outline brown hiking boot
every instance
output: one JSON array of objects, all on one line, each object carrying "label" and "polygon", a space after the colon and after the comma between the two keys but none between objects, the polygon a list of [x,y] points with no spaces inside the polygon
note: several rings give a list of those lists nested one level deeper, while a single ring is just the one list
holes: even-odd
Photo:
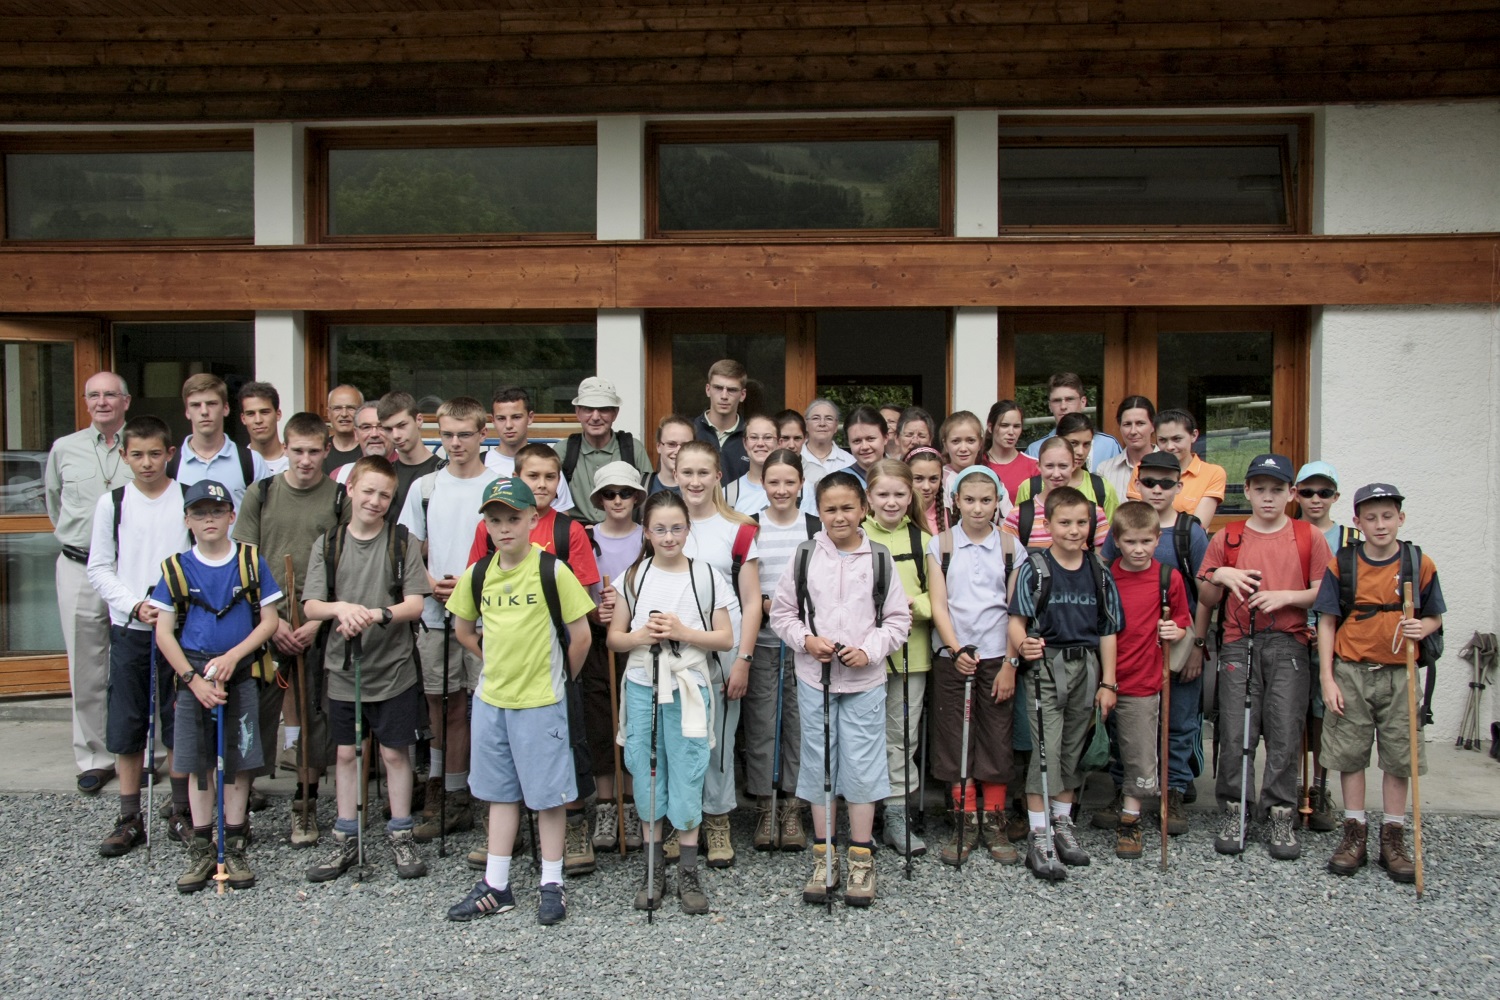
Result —
[{"label": "brown hiking boot", "polygon": [[1386,871],[1392,880],[1401,883],[1411,883],[1415,881],[1415,864],[1406,851],[1404,837],[1404,825],[1393,823],[1382,823],[1380,837],[1380,856],[1377,863]]},{"label": "brown hiking boot", "polygon": [[225,867],[228,888],[235,890],[243,890],[251,888],[256,884],[256,876],[248,864],[246,853],[248,842],[247,836],[227,836],[225,847]]},{"label": "brown hiking boot", "polygon": [[1117,828],[1123,808],[1123,791],[1117,788],[1112,799],[1109,804],[1095,811],[1091,818],[1091,824],[1095,829],[1107,830]]},{"label": "brown hiking boot", "polygon": [[1029,817],[1024,809],[1018,808],[1008,812],[1005,829],[1006,839],[1013,843],[1027,840],[1030,835]]},{"label": "brown hiking boot", "polygon": [[1328,788],[1316,785],[1309,791],[1309,804],[1313,811],[1307,818],[1307,827],[1314,832],[1328,832],[1339,829],[1340,824],[1335,809],[1333,797]]},{"label": "brown hiking boot", "polygon": [[758,851],[769,851],[778,849],[776,817],[772,813],[769,797],[762,797],[757,802],[756,812],[757,820],[752,842],[754,849]]},{"label": "brown hiking boot", "polygon": [[314,797],[306,811],[306,822],[304,822],[302,799],[293,799],[291,817],[292,822],[290,838],[291,847],[298,849],[314,847],[321,837],[316,812],[317,801]]},{"label": "brown hiking boot", "polygon": [[807,848],[808,836],[802,821],[800,802],[795,799],[788,799],[778,806],[778,821],[781,833],[780,844],[782,851],[787,852],[803,851]]},{"label": "brown hiking boot", "polygon": [[[425,806],[423,812],[423,820],[414,829],[414,839],[421,844],[440,838],[442,832],[439,822],[442,802],[446,797],[446,833],[470,831],[474,824],[469,790],[444,791],[439,783],[436,799],[438,805],[434,807],[429,820]],[[433,804],[432,789],[429,784],[429,804]]]},{"label": "brown hiking boot", "polygon": [[1128,860],[1139,859],[1143,853],[1143,832],[1139,816],[1129,816],[1121,812],[1116,829],[1116,844],[1115,851],[1117,858]]},{"label": "brown hiking boot", "polygon": [[1351,876],[1368,863],[1367,848],[1368,832],[1366,823],[1352,818],[1346,818],[1343,828],[1343,834],[1340,842],[1327,864],[1327,870],[1335,875]]},{"label": "brown hiking boot", "polygon": [[1184,794],[1181,790],[1172,789],[1167,792],[1167,831],[1170,836],[1178,836],[1189,831],[1189,822],[1185,807]]},{"label": "brown hiking boot", "polygon": [[127,854],[145,840],[145,829],[140,815],[128,816],[121,816],[111,834],[102,841],[99,848],[100,856],[115,857]]},{"label": "brown hiking boot", "polygon": [[856,907],[868,907],[875,901],[876,881],[875,867],[871,850],[863,847],[852,846],[847,849],[848,880],[847,888],[844,895],[846,905]]},{"label": "brown hiking boot", "polygon": [[564,874],[568,876],[579,876],[593,873],[596,868],[595,852],[589,834],[588,824],[584,815],[580,814],[575,817],[568,817],[565,828]]},{"label": "brown hiking boot", "polygon": [[832,882],[828,882],[829,870],[829,859],[827,853],[827,845],[820,841],[813,844],[814,869],[805,884],[803,892],[803,902],[813,904],[822,904],[827,901],[829,888],[836,891],[840,884],[839,858],[835,850],[832,859]]},{"label": "brown hiking boot", "polygon": [[662,841],[663,857],[666,864],[676,864],[680,859],[680,833],[674,828],[667,832]]},{"label": "brown hiking boot", "polygon": [[956,866],[967,859],[978,843],[979,833],[979,816],[977,812],[960,812],[960,821],[955,827],[952,840],[945,841],[939,853],[940,860],[945,864]]},{"label": "brown hiking boot", "polygon": [[216,854],[211,840],[207,837],[192,836],[187,844],[188,862],[187,871],[177,880],[176,885],[179,892],[185,894],[193,893],[204,889],[215,873],[216,869]]},{"label": "brown hiking boot", "polygon": [[1020,863],[1019,853],[1006,834],[1006,813],[1002,808],[980,812],[981,835],[992,859],[999,863],[1007,865],[1015,865]]},{"label": "brown hiking boot", "polygon": [[732,843],[729,815],[725,814],[704,814],[702,828],[706,843],[705,861],[709,868],[725,868],[731,866],[735,859],[735,854]]}]

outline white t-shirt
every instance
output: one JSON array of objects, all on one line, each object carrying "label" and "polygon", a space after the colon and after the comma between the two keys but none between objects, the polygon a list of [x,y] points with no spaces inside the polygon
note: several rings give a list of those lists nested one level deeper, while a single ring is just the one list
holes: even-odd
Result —
[{"label": "white t-shirt", "polygon": [[[774,524],[766,514],[762,514],[756,542],[760,555],[759,569],[761,594],[767,597],[774,596],[781,577],[788,569],[797,546],[809,538],[805,517],[799,511],[793,524],[783,528]],[[757,645],[774,646],[781,642],[770,626],[768,617],[757,638]]]},{"label": "white t-shirt", "polygon": [[[460,479],[453,476],[447,467],[436,472],[426,516],[422,508],[421,478],[415,481],[409,490],[398,523],[406,526],[415,540],[427,542],[427,570],[434,578],[441,579],[446,575],[460,576],[467,567],[476,527],[482,518],[479,507],[486,488],[496,477],[487,473],[468,479]],[[442,604],[429,595],[424,602],[423,620],[428,626],[442,628],[444,611]]]},{"label": "white t-shirt", "polygon": [[[741,525],[731,522],[716,512],[706,519],[691,521],[691,529],[683,548],[684,554],[691,559],[705,561],[722,575],[727,585],[732,576],[732,559],[733,543]],[[731,661],[739,647],[742,613],[737,593],[728,605],[735,639],[735,646],[725,661]],[[744,563],[759,559],[758,543],[752,540]]]},{"label": "white t-shirt", "polygon": [[748,475],[740,477],[734,484],[736,498],[733,504],[734,509],[748,516],[752,516],[760,513],[769,507],[769,498],[762,484],[755,484],[750,481]]},{"label": "white t-shirt", "polygon": [[[490,448],[484,454],[484,465],[498,477],[511,477],[514,473],[515,460],[513,456],[505,455],[495,448]],[[558,491],[551,505],[553,509],[564,512],[575,506],[568,482],[559,469],[559,478]]]},{"label": "white t-shirt", "polygon": [[273,460],[262,459],[266,466],[269,476],[274,476],[286,472],[289,467],[290,455],[284,451],[280,458]]},{"label": "white t-shirt", "polygon": [[[651,611],[674,612],[687,627],[703,629],[703,616],[687,570],[672,573],[645,562],[643,576],[638,568],[639,590],[630,624],[632,630],[642,628]],[[631,682],[646,686],[651,684],[649,647],[639,647],[630,653],[625,676]],[[725,608],[734,613],[736,605],[731,596],[731,588],[726,577],[714,571],[713,586],[713,608]],[[714,654],[707,653],[704,668],[693,668],[702,686],[709,686],[707,662]],[[709,614],[707,631],[712,631],[712,613]],[[623,611],[623,598],[620,606]]]},{"label": "white t-shirt", "polygon": [[173,480],[158,498],[147,498],[132,482],[126,485],[122,504],[118,552],[114,540],[114,507],[112,493],[105,492],[96,503],[87,570],[90,582],[108,606],[111,624],[145,631],[151,627],[129,617],[135,605],[147,597],[162,576],[161,563],[171,556],[187,550],[191,543],[184,516],[182,487]]}]

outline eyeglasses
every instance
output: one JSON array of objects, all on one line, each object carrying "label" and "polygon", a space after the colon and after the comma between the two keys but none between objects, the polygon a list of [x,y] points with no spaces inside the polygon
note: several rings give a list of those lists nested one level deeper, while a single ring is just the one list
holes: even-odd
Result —
[{"label": "eyeglasses", "polygon": [[440,432],[439,436],[442,440],[467,442],[479,436],[480,431],[461,432]]},{"label": "eyeglasses", "polygon": [[357,412],[360,407],[356,405],[351,404],[349,405],[334,405],[330,407],[331,412]]},{"label": "eyeglasses", "polygon": [[188,519],[196,522],[200,522],[217,519],[229,516],[233,512],[233,508],[217,508],[206,510],[194,509],[187,513]]},{"label": "eyeglasses", "polygon": [[635,491],[631,490],[619,490],[605,489],[598,492],[599,496],[606,501],[611,501],[624,498],[633,500]]},{"label": "eyeglasses", "polygon": [[658,525],[650,528],[650,534],[656,538],[677,537],[683,537],[688,531],[688,525],[675,525],[670,527]]},{"label": "eyeglasses", "polygon": [[114,402],[124,398],[125,394],[120,392],[110,391],[101,392],[99,391],[91,391],[84,394],[85,400],[92,403],[101,401]]},{"label": "eyeglasses", "polygon": [[1309,499],[1315,497],[1322,499],[1331,499],[1336,495],[1337,490],[1329,488],[1299,488],[1296,491],[1299,496],[1305,499]]},{"label": "eyeglasses", "polygon": [[1144,477],[1138,479],[1141,486],[1150,489],[1159,489],[1166,490],[1176,486],[1179,480]]}]

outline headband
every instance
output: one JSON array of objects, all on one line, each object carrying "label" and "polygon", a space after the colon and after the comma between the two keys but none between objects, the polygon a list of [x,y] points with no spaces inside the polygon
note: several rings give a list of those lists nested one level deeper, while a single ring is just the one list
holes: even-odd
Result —
[{"label": "headband", "polygon": [[956,497],[959,486],[966,477],[974,474],[983,475],[996,485],[997,496],[1005,496],[1005,489],[997,474],[987,466],[982,464],[978,464],[968,467],[956,474],[949,489],[950,498]]},{"label": "headband", "polygon": [[940,463],[944,461],[942,453],[935,448],[923,445],[915,447],[908,451],[903,457],[903,461],[909,464],[914,457],[925,455],[932,455],[938,459]]}]

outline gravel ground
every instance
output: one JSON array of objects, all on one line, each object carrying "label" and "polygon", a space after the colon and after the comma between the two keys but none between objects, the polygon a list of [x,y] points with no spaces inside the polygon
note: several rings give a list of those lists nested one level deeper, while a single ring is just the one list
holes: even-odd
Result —
[{"label": "gravel ground", "polygon": [[1258,845],[1240,859],[1214,855],[1206,815],[1172,845],[1170,873],[1157,872],[1153,837],[1141,863],[1114,860],[1111,833],[1080,830],[1095,863],[1053,887],[978,855],[960,872],[921,858],[909,883],[893,851],[878,854],[879,900],[866,912],[805,906],[799,893],[811,867],[806,855],[758,855],[749,849],[749,817],[736,819],[736,867],[705,874],[714,913],[685,918],[672,901],[651,927],[629,906],[644,869],[639,855],[601,857],[597,873],[568,883],[569,920],[554,929],[535,924],[535,872],[518,862],[517,910],[464,925],[444,922],[443,915],[476,881],[461,856],[480,841],[477,832],[451,838],[449,858],[423,847],[432,875],[399,882],[383,843],[373,839],[373,877],[311,886],[300,872],[314,854],[287,846],[288,800],[278,799],[253,819],[258,838],[249,855],[260,885],[244,893],[179,895],[171,884],[182,870],[182,848],[162,838],[149,871],[139,850],[122,860],[97,857],[97,842],[111,828],[116,802],[105,797],[18,795],[0,798],[1,983],[6,997],[175,995],[270,997],[635,996],[687,997],[720,991],[752,996],[1062,996],[1289,997],[1318,994],[1495,998],[1500,995],[1500,821],[1434,816],[1425,822],[1426,898],[1417,904],[1412,887],[1395,885],[1374,865],[1349,880],[1323,871],[1337,834],[1306,834],[1301,862],[1273,863]]}]

